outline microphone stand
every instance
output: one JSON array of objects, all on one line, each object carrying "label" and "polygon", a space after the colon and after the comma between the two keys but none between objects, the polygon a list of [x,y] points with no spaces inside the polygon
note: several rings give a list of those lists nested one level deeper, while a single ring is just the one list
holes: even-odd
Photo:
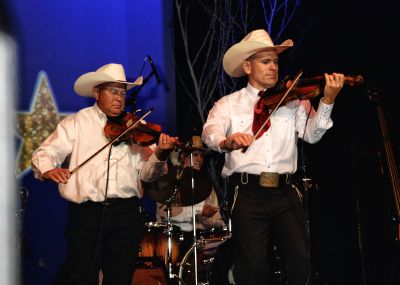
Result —
[{"label": "microphone stand", "polygon": [[171,210],[172,204],[175,200],[176,199],[176,195],[179,189],[179,182],[178,180],[174,187],[174,191],[170,198],[167,199],[165,203],[166,204],[167,218],[167,255],[166,262],[168,274],[168,278],[171,279],[177,278],[179,277],[174,274],[173,275],[172,262],[172,236],[173,226],[171,220]]},{"label": "microphone stand", "polygon": [[308,200],[309,198],[309,192],[311,185],[311,178],[308,177],[306,170],[306,161],[304,151],[304,140],[302,140],[301,147],[301,167],[300,167],[302,171],[302,183],[304,192],[303,193],[303,207],[305,219],[306,228],[306,232],[308,243],[307,247],[308,269],[308,275],[307,279],[306,284],[312,284],[311,279],[311,248],[310,250],[311,244],[310,223],[308,206],[309,202]]},{"label": "microphone stand", "polygon": [[131,92],[130,96],[131,97],[126,100],[126,105],[129,106],[133,106],[133,109],[136,109],[136,98],[138,94],[141,90],[146,84],[150,79],[153,76],[155,76],[155,73],[152,68],[152,70],[143,80],[142,84],[133,90],[133,92]]},{"label": "microphone stand", "polygon": [[[194,257],[194,265],[195,281],[195,285],[198,285],[198,268],[197,247],[197,241],[196,222],[195,207],[194,203],[195,199],[194,186],[193,163],[193,155],[191,151],[190,154],[190,161],[191,177],[192,197],[192,213],[193,233],[193,237]],[[190,147],[192,147],[192,142],[190,139]]]},{"label": "microphone stand", "polygon": [[173,202],[176,200],[176,196],[180,188],[180,177],[179,173],[180,169],[178,167],[177,172],[178,170],[177,177],[177,181],[174,186],[174,191],[170,197],[165,201],[167,216],[167,254],[165,262],[166,267],[167,265],[167,269],[169,284],[170,280],[177,279],[179,280],[180,284],[186,285],[186,283],[177,275],[173,273],[172,262],[172,247],[173,229],[173,225],[171,221],[171,210]]}]

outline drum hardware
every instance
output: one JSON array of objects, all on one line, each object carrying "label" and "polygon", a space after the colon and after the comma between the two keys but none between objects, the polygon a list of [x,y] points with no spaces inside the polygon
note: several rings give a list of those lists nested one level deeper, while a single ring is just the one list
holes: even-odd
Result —
[{"label": "drum hardware", "polygon": [[[168,225],[165,223],[153,222],[149,222],[145,224],[145,230],[139,252],[139,259],[140,265],[149,265],[164,266],[167,262],[167,252],[168,242],[167,238],[168,230]],[[180,250],[179,248],[181,243],[183,239],[183,235],[182,231],[180,227],[176,225],[172,225],[171,235],[172,237],[171,244],[172,250],[172,254],[171,258],[173,264],[177,264]]]},{"label": "drum hardware", "polygon": [[[172,250],[172,245],[173,225],[171,221],[171,210],[173,205],[187,206],[185,204],[192,204],[192,212],[194,213],[193,207],[195,203],[193,198],[191,203],[187,196],[178,196],[182,188],[182,171],[178,168],[173,168],[173,171],[168,171],[170,172],[177,171],[176,177],[177,178],[173,185],[173,190],[169,197],[165,199],[161,199],[163,204],[165,205],[165,210],[167,214],[166,225],[167,225],[166,229],[167,239],[167,252],[165,260],[165,264],[167,268],[167,274],[169,280],[178,279],[180,284],[187,285],[183,280],[181,280],[179,276],[173,273]],[[153,191],[153,198],[156,197],[160,199],[161,195],[155,195]],[[177,202],[177,197],[187,197],[184,199],[179,199]],[[193,220],[195,223],[195,217],[193,213]],[[193,179],[191,184],[193,185]],[[161,183],[160,181],[157,183]],[[210,190],[211,193],[211,187]]]},{"label": "drum hardware", "polygon": [[[144,190],[153,200],[162,204],[171,203],[171,206],[192,206],[205,200],[210,194],[212,190],[212,182],[211,180],[204,171],[200,171],[189,167],[182,168],[181,166],[168,165],[168,173],[154,182],[146,182],[142,181],[142,183]],[[192,176],[194,181],[195,181],[194,186],[192,186]],[[192,197],[193,188],[196,195]]]},{"label": "drum hardware", "polygon": [[[183,258],[179,268],[179,278],[180,282],[179,285],[188,284],[195,284],[194,282],[199,285],[208,285],[210,281],[210,273],[211,265],[213,264],[217,248],[229,238],[227,235],[226,237],[214,238],[207,239],[200,237],[197,241],[186,253]],[[195,253],[193,252],[198,249],[200,253]],[[199,261],[195,262],[196,254]]]},{"label": "drum hardware", "polygon": [[[211,181],[203,172],[193,169],[193,156],[191,151],[190,154],[190,162],[189,167],[181,169],[177,168],[176,182],[174,184],[174,190],[171,196],[166,200],[167,218],[167,224],[172,225],[171,220],[171,208],[176,198],[176,195],[183,194],[187,195],[177,196],[181,199],[179,202],[180,206],[192,206],[193,243],[193,245],[195,270],[194,285],[198,285],[197,268],[198,261],[197,258],[197,246],[196,219],[194,205],[206,199],[210,195],[212,188],[212,183]],[[186,285],[185,281],[178,275],[172,273],[172,265],[169,259],[171,252],[170,243],[168,243],[168,248],[167,259],[168,275],[170,279],[178,278],[179,284]],[[190,178],[190,187],[184,186],[188,179]],[[187,173],[185,180],[182,179],[185,172]],[[200,185],[209,182],[209,186]],[[200,176],[200,173],[204,174],[203,180]],[[168,233],[168,239],[170,242],[170,233]],[[186,191],[181,192],[181,190],[186,188]],[[194,183],[196,178],[196,184]]]},{"label": "drum hardware", "polygon": [[171,206],[175,199],[177,191],[179,190],[177,182],[174,187],[174,191],[170,198],[167,199],[165,205],[166,203],[167,221],[167,241],[168,239],[167,248],[167,253],[165,262],[167,267],[168,278],[171,279],[175,279],[175,278],[179,279],[179,276],[178,276],[173,273],[172,262],[172,230],[173,226],[171,220]]},{"label": "drum hardware", "polygon": [[[183,168],[181,172],[177,171],[177,183],[175,183],[175,194],[179,193],[179,186],[183,186],[182,182],[186,180],[181,180],[185,170],[190,175],[185,179],[190,178],[190,187],[187,187],[187,191],[183,191],[183,193],[187,193],[186,199],[181,199],[180,204],[188,204],[183,206],[187,206],[191,205],[192,209],[192,216],[193,238],[193,243],[192,247],[194,252],[195,276],[194,281],[195,281],[194,285],[198,285],[197,270],[197,266],[198,262],[197,257],[197,245],[196,220],[194,205],[206,199],[210,195],[212,188],[211,180],[207,179],[199,179],[199,174],[196,175],[196,185],[195,182],[195,172],[204,173],[193,169],[193,156],[191,151],[190,154],[190,162],[189,167]],[[202,187],[198,188],[199,181],[208,182],[210,183],[209,187],[204,188]],[[173,278],[174,277],[178,278],[180,284],[186,285],[185,281],[178,275],[173,274]],[[167,208],[167,221],[170,222],[171,218],[170,214],[171,204]],[[202,190],[194,191],[196,190],[195,186],[199,189],[203,189],[203,193]],[[204,178],[208,178],[206,174]],[[169,276],[171,277],[171,273]]]},{"label": "drum hardware", "polygon": [[[195,285],[198,285],[198,275],[197,266],[198,262],[197,249],[197,242],[196,223],[196,219],[194,207],[194,201],[196,196],[193,171],[193,156],[191,152],[190,154],[190,160],[191,180],[191,186],[192,200],[193,201],[192,208],[192,215],[193,235],[194,254],[195,274]],[[208,193],[207,198],[209,194],[210,196],[211,190],[211,186],[210,189],[210,193]]]},{"label": "drum hardware", "polygon": [[[167,252],[165,262],[169,279],[178,279],[181,285],[186,285],[185,281],[177,275],[173,273],[172,250],[172,229],[173,225],[171,221],[171,210],[173,206],[192,206],[193,243],[192,248],[194,255],[195,272],[194,285],[198,285],[197,278],[197,247],[196,218],[194,209],[194,205],[203,201],[209,196],[212,190],[212,181],[205,172],[193,169],[193,159],[192,150],[184,154],[190,156],[190,163],[189,167],[183,167],[179,162],[179,165],[168,165],[168,173],[154,182],[149,183],[142,181],[144,191],[155,201],[165,205],[165,209],[167,216],[166,223],[167,241]],[[188,149],[197,150],[194,147]]]}]

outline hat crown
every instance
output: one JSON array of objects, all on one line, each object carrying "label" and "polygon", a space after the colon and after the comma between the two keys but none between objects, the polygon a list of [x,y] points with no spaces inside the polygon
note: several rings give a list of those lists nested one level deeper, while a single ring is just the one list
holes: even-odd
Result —
[{"label": "hat crown", "polygon": [[122,65],[120,64],[111,63],[106,65],[105,65],[96,70],[96,72],[102,73],[112,78],[117,81],[126,81],[126,77],[124,69]]},{"label": "hat crown", "polygon": [[259,29],[251,32],[243,38],[242,42],[259,42],[264,44],[268,46],[274,47],[275,46],[272,40],[269,35],[265,30],[261,29]]},{"label": "hat crown", "polygon": [[194,135],[193,137],[192,135],[191,142],[192,145],[191,146],[195,148],[204,148],[204,146],[202,142],[201,137],[199,136]]}]

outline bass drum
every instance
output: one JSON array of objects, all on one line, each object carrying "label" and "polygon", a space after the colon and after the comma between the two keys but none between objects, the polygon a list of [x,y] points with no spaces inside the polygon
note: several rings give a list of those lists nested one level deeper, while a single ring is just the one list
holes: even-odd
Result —
[{"label": "bass drum", "polygon": [[[148,222],[145,226],[145,230],[140,247],[139,252],[139,261],[148,260],[152,260],[157,259],[162,261],[167,265],[168,238],[168,227],[166,223]],[[171,254],[172,264],[176,264],[177,263],[180,251],[180,244],[183,239],[183,235],[182,231],[180,227],[172,224]]]},{"label": "bass drum", "polygon": [[[201,239],[197,241],[197,284],[201,285],[209,284],[211,275],[211,268],[218,246],[225,242],[226,238],[214,239]],[[195,279],[195,272],[194,267],[195,263],[194,256],[194,251],[195,247],[194,245],[187,251],[182,260],[179,267],[179,279],[184,282],[179,281],[179,285],[185,285],[196,284]]]}]

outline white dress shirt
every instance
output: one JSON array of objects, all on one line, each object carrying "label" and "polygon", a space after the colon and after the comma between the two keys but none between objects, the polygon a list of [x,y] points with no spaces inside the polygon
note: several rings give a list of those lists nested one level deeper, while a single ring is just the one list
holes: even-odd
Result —
[{"label": "white dress shirt", "polygon": [[[211,217],[206,217],[202,215],[204,205],[209,205],[214,207],[218,207],[218,200],[217,195],[213,189],[211,193],[207,199],[196,204],[193,207],[196,223],[196,229],[204,230],[213,227],[217,227],[219,228],[225,226],[219,210]],[[174,206],[171,210],[171,220],[172,224],[179,226],[182,230],[188,232],[193,230],[193,217],[192,206]],[[166,206],[159,203],[158,202],[156,214],[158,222],[167,222]]]},{"label": "white dress shirt", "polygon": [[[150,182],[167,172],[167,164],[157,159],[151,148],[134,145],[129,147],[126,143],[122,143],[117,146],[113,146],[108,167],[109,146],[95,156],[72,175],[66,184],[59,183],[59,191],[62,197],[67,200],[79,203],[89,200],[96,201],[104,201],[107,183],[108,179],[107,197],[114,198],[128,198],[134,196],[141,197],[143,193],[139,179]],[[104,133],[104,127],[107,121],[106,116],[95,103],[94,106],[83,109],[76,113],[67,117],[58,124],[56,129],[32,155],[32,166],[35,177],[42,180],[42,174],[47,171],[61,166],[65,160],[69,160],[69,167],[71,171],[108,143]]]},{"label": "white dress shirt", "polygon": [[[253,174],[259,174],[263,172],[294,173],[297,169],[297,141],[299,137],[310,143],[315,143],[319,141],[327,130],[332,127],[333,123],[330,116],[334,104],[328,105],[320,101],[317,111],[313,109],[309,100],[294,100],[277,109],[270,118],[271,126],[262,136],[251,144],[244,154],[240,149],[225,153],[225,163],[221,175],[225,177],[235,172],[247,172]],[[254,107],[259,98],[257,89],[248,84],[247,87],[223,97],[215,103],[209,114],[202,133],[202,140],[208,147],[216,151],[222,152],[219,146],[220,142],[236,132],[252,134],[252,127],[254,112]],[[310,112],[309,119],[307,120],[308,112]]]}]

